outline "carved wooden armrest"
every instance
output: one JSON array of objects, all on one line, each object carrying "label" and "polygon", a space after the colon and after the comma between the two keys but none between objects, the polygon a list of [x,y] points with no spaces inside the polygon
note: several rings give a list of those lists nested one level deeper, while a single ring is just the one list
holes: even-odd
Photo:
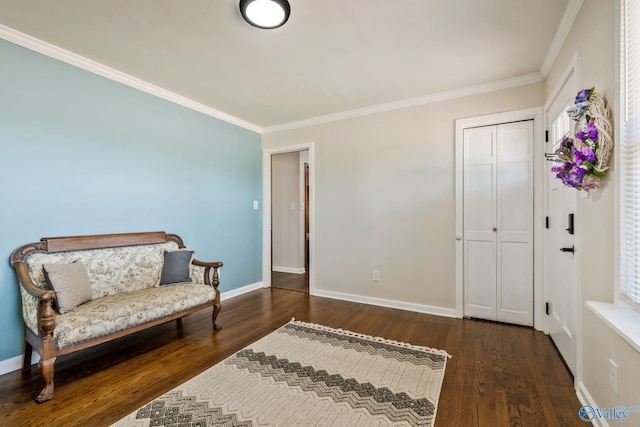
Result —
[{"label": "carved wooden armrest", "polygon": [[18,274],[20,285],[24,288],[26,292],[38,299],[37,321],[39,335],[44,339],[53,339],[53,331],[56,325],[55,318],[55,312],[53,308],[53,302],[56,297],[55,292],[51,290],[45,290],[38,287],[32,281],[27,268],[23,262],[16,262],[14,266]]},{"label": "carved wooden armrest", "polygon": [[[205,262],[194,259],[192,261],[193,265],[200,266],[205,268],[204,275],[204,283],[209,286],[213,286],[217,290],[219,283],[219,279],[218,268],[223,266],[223,262]],[[213,274],[210,273],[213,268]]]},{"label": "carved wooden armrest", "polygon": [[52,305],[55,295],[55,291],[43,291],[39,298],[38,313],[38,327],[41,337],[46,340],[53,339],[53,332],[56,325],[55,316],[55,312]]}]

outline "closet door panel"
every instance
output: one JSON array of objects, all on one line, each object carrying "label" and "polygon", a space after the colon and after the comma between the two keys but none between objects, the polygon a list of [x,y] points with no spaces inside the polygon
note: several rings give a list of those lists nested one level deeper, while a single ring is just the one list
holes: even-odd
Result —
[{"label": "closet door panel", "polygon": [[499,125],[497,132],[497,161],[496,165],[497,179],[497,316],[498,321],[533,326],[533,168],[532,161],[533,139],[533,121],[528,121]]},{"label": "closet door panel", "polygon": [[492,126],[465,130],[464,141],[465,166],[464,173],[464,217],[465,231],[464,235],[465,265],[464,269],[465,303],[465,315],[490,320],[496,320],[496,249],[495,217],[496,213],[496,128]]},{"label": "closet door panel", "polygon": [[484,242],[480,241],[470,241],[467,245],[468,262],[466,267],[468,280],[467,286],[465,315],[472,317],[490,320],[497,320],[496,315],[496,303],[497,299],[496,290],[496,261],[495,242],[489,241]]}]

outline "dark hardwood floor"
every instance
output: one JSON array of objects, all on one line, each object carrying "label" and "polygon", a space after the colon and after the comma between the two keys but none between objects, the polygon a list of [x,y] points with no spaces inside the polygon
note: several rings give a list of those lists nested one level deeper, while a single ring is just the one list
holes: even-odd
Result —
[{"label": "dark hardwood floor", "polygon": [[292,290],[304,292],[308,292],[307,278],[306,274],[297,274],[277,272],[273,271],[272,274],[272,281],[271,286],[274,288]]},{"label": "dark hardwood floor", "polygon": [[452,319],[310,296],[306,293],[266,288],[224,302],[218,321],[224,328],[212,333],[209,309],[184,318],[180,327],[175,321],[78,353],[59,358],[56,363],[56,398],[39,406],[33,400],[43,385],[35,365],[27,376],[18,371],[0,377],[0,425],[95,426],[108,425],[286,323],[291,318],[446,350],[454,357],[447,364],[435,426],[583,426],[577,414],[580,406],[574,391],[571,377],[548,337],[531,329],[483,321]]}]

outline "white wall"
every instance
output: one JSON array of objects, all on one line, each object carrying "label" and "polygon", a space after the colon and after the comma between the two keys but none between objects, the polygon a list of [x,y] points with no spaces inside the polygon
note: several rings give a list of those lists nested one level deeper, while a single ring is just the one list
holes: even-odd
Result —
[{"label": "white wall", "polygon": [[[454,123],[455,119],[540,106],[544,104],[544,83],[539,83],[500,91],[270,134],[263,135],[263,149],[292,145],[313,141],[315,145],[314,169],[315,199],[315,274],[317,290],[455,310],[455,254]],[[371,269],[380,269],[381,280],[376,283],[371,280]]]},{"label": "white wall", "polygon": [[[582,299],[580,303],[582,339],[581,349],[582,362],[581,381],[599,407],[635,406],[640,404],[640,384],[637,380],[640,373],[640,354],[620,337],[583,304],[588,300],[613,302],[614,294],[614,173],[610,172],[601,189],[593,192],[588,199],[580,199],[580,217],[577,224],[582,239],[581,252],[581,293]],[[580,79],[584,88],[595,86],[596,90],[604,95],[614,110],[614,120],[618,118],[615,106],[615,0],[586,0],[552,68],[546,83],[547,97],[558,83],[561,75],[576,51],[580,51]],[[618,395],[610,389],[607,376],[609,357],[618,364]],[[635,414],[633,419],[640,423],[640,414]]]}]

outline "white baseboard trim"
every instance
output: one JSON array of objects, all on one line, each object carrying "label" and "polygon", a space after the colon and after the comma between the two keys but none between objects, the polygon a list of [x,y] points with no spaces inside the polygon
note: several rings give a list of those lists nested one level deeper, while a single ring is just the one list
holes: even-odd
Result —
[{"label": "white baseboard trim", "polygon": [[[580,381],[577,388],[576,393],[578,399],[583,406],[590,406],[594,408],[599,408],[599,407],[582,381]],[[592,425],[598,427],[610,427],[609,423],[605,419],[596,416],[591,422]]]},{"label": "white baseboard trim", "polygon": [[448,308],[418,304],[401,301],[362,296],[331,291],[321,290],[316,290],[310,294],[317,296],[341,300],[398,309],[446,317],[457,318],[456,310],[452,308]]},{"label": "white baseboard trim", "polygon": [[304,274],[305,272],[305,268],[303,267],[299,268],[287,267],[273,266],[271,271],[277,272],[295,274]]},{"label": "white baseboard trim", "polygon": [[263,281],[248,285],[235,289],[221,293],[220,297],[222,301],[227,300],[246,293],[259,289],[263,289],[264,286]]},{"label": "white baseboard trim", "polygon": [[[255,290],[264,288],[263,282],[258,282],[240,288],[224,292],[220,294],[221,301],[227,300],[232,298]],[[2,375],[18,370],[22,368],[22,355],[19,355],[12,358],[0,361],[0,375]],[[32,355],[32,364],[36,364],[40,359],[39,355],[34,351]]]},{"label": "white baseboard trim", "polygon": [[21,368],[22,364],[22,355],[20,355],[15,357],[1,361],[0,362],[0,375],[3,375],[7,373],[12,372]]},{"label": "white baseboard trim", "polygon": [[[12,358],[0,361],[0,375],[2,375],[18,370],[22,369],[22,355],[19,355]],[[32,365],[38,363],[41,357],[34,351],[32,354],[32,359],[31,361]]]}]

